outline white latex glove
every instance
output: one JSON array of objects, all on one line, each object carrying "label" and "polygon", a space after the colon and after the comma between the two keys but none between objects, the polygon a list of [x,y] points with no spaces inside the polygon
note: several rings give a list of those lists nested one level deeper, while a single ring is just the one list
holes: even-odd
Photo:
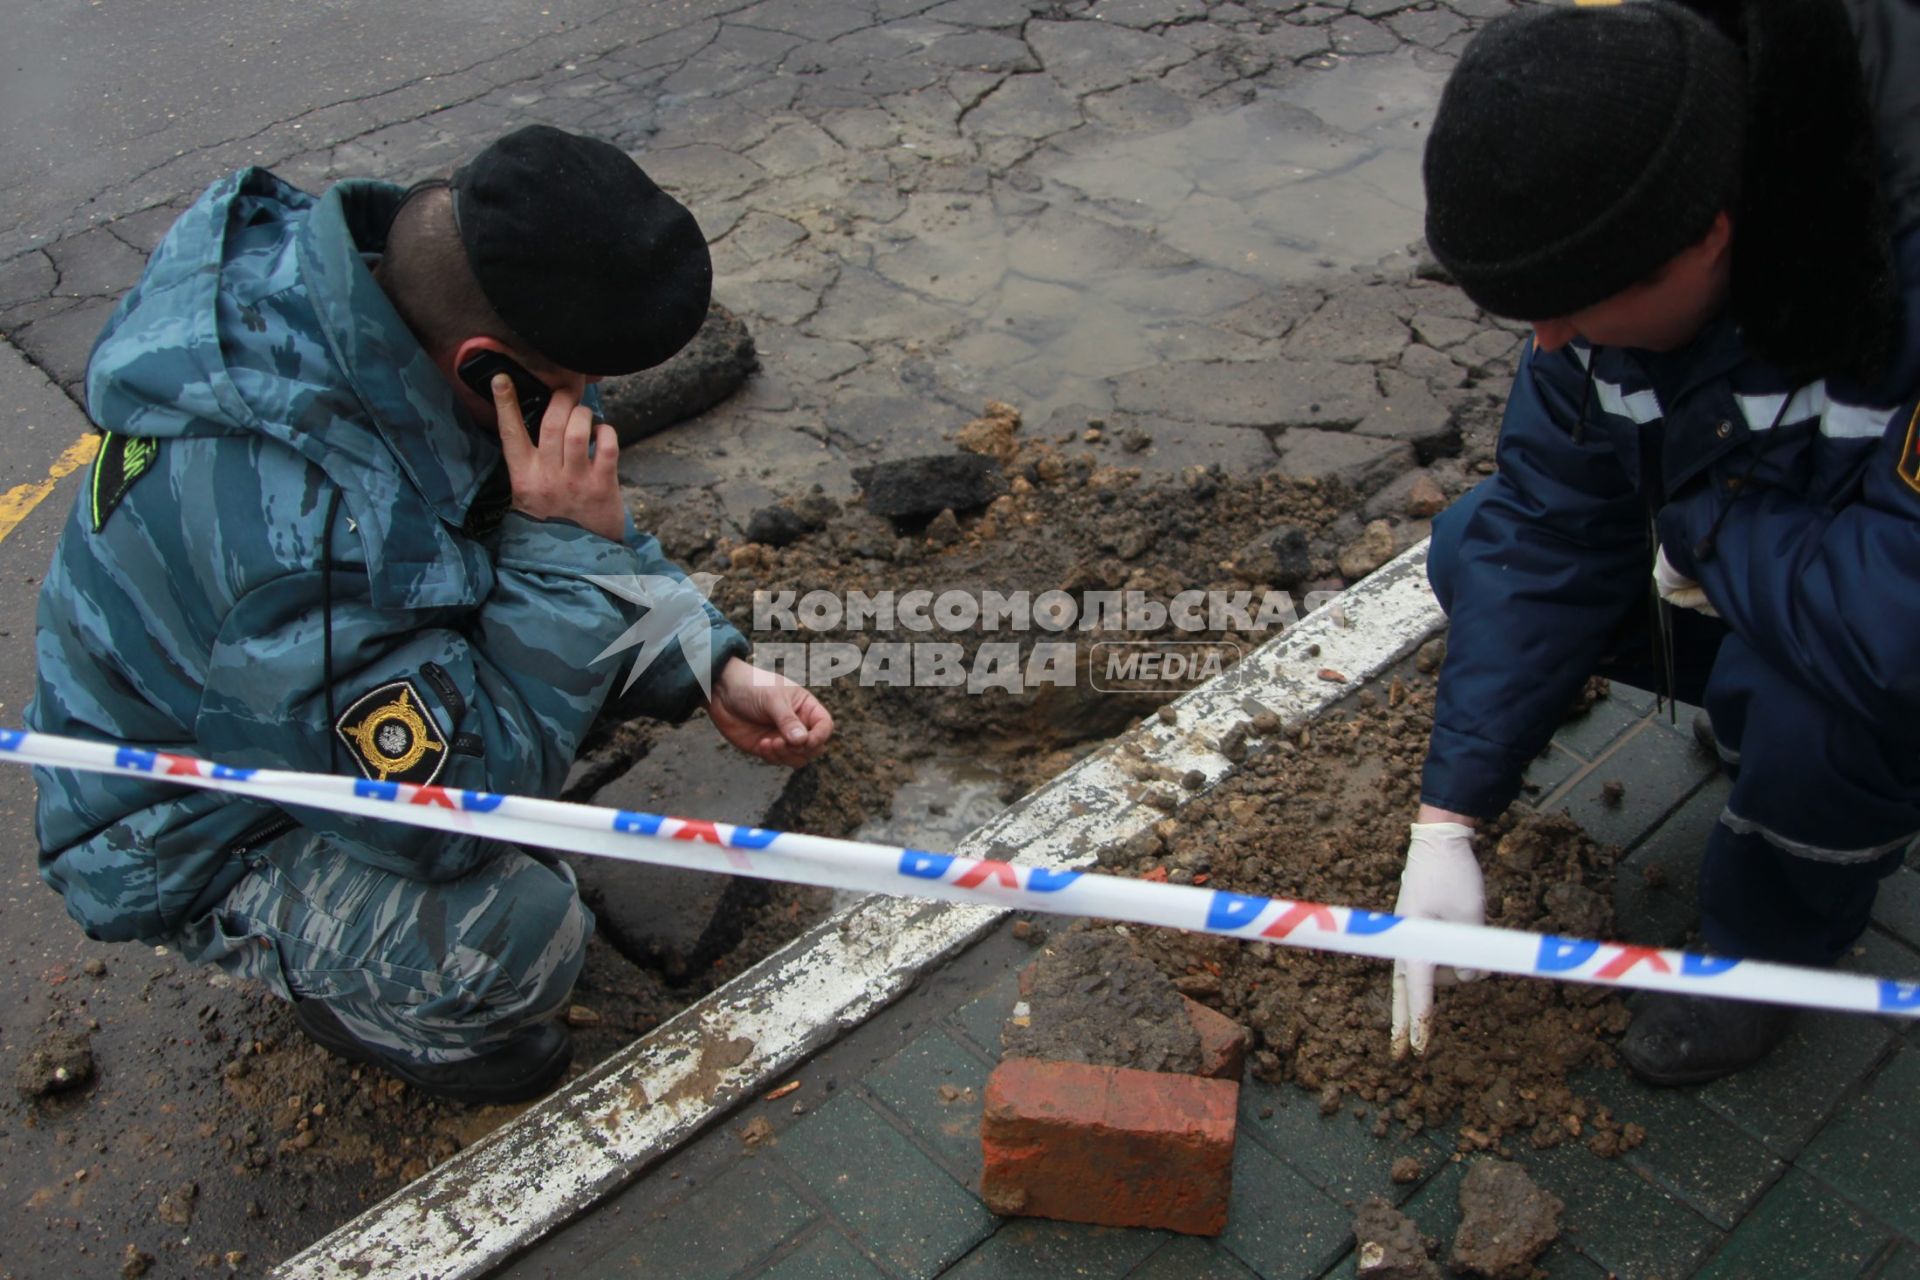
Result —
[{"label": "white latex glove", "polygon": [[[1482,872],[1472,846],[1473,829],[1459,822],[1412,823],[1408,851],[1395,911],[1399,916],[1471,924],[1484,924],[1484,886]],[[1405,1058],[1409,1049],[1416,1055],[1425,1055],[1432,1027],[1436,965],[1396,960],[1393,976],[1391,1037],[1392,1057],[1397,1061]],[[1463,982],[1480,977],[1476,970],[1456,970],[1453,975]]]},{"label": "white latex glove", "polygon": [[1653,573],[1659,596],[1676,607],[1693,609],[1710,617],[1721,617],[1697,582],[1684,576],[1672,565],[1661,546],[1657,552]]}]

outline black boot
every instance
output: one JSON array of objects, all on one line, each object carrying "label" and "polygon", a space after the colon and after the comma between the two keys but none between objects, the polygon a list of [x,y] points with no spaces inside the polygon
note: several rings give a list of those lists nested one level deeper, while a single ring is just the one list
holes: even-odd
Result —
[{"label": "black boot", "polygon": [[463,1103],[483,1105],[524,1101],[544,1095],[562,1078],[572,1059],[572,1037],[560,1026],[550,1021],[523,1028],[500,1047],[478,1057],[442,1064],[423,1064],[365,1043],[353,1035],[322,1000],[308,999],[294,1003],[296,1023],[307,1036],[328,1051],[350,1061],[379,1068],[425,1094]]},{"label": "black boot", "polygon": [[1621,1055],[1639,1078],[1653,1085],[1670,1086],[1702,1083],[1749,1067],[1770,1052],[1791,1028],[1791,1008],[1736,1000],[1655,993],[1646,997],[1619,1045]]}]

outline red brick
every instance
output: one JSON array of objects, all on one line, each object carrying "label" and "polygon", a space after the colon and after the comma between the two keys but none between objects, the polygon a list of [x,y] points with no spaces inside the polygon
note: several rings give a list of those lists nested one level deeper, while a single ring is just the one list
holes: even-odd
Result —
[{"label": "red brick", "polygon": [[1218,1012],[1189,998],[1183,997],[1189,1018],[1201,1040],[1201,1064],[1197,1074],[1217,1079],[1238,1081],[1242,1077],[1250,1033],[1244,1027]]},{"label": "red brick", "polygon": [[1200,1235],[1218,1235],[1227,1224],[1238,1081],[1015,1057],[1003,1061],[988,1078],[982,1124],[984,1201],[996,1212],[1122,1227],[1153,1227]]}]

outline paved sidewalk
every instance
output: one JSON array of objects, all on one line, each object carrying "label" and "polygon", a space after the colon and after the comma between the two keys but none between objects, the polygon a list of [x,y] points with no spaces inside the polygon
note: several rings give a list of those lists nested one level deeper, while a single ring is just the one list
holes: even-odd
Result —
[{"label": "paved sidewalk", "polygon": [[[1350,1204],[1376,1192],[1401,1204],[1427,1234],[1451,1238],[1461,1171],[1450,1132],[1375,1140],[1347,1110],[1323,1118],[1312,1094],[1250,1080],[1244,1083],[1230,1228],[1217,1240],[996,1217],[978,1199],[980,1102],[1019,969],[1033,954],[1007,926],[925,979],[916,991],[790,1073],[802,1086],[782,1099],[747,1105],[615,1197],[494,1274],[588,1280],[669,1274],[683,1280],[921,1277],[1124,1277],[1151,1280],[1354,1276]],[[1649,1091],[1620,1071],[1593,1071],[1576,1082],[1584,1092],[1648,1129],[1644,1146],[1608,1162],[1576,1145],[1522,1156],[1536,1180],[1566,1201],[1563,1237],[1542,1260],[1549,1277],[1920,1277],[1920,1142],[1905,1104],[1920,1086],[1920,1034],[1868,1016],[1806,1015],[1792,1039],[1761,1067],[1695,1091]],[[1689,926],[1697,853],[1726,793],[1710,759],[1693,741],[1685,708],[1674,725],[1637,691],[1621,688],[1566,727],[1530,773],[1530,794],[1542,809],[1567,808],[1594,836],[1626,847],[1616,890],[1622,933],[1633,942],[1678,944]],[[1886,975],[1920,976],[1920,875],[1905,869],[1890,881],[1854,965]],[[1417,1184],[1396,1187],[1387,1171],[1403,1154],[1417,1157],[1427,1175]],[[1624,783],[1624,803],[1602,803],[1603,784]],[[1650,889],[1647,867],[1664,872],[1664,886]]]}]

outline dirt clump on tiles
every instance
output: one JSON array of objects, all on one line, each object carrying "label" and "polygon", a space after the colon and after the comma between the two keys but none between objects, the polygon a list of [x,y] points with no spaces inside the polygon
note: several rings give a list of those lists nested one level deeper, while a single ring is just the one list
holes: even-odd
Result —
[{"label": "dirt clump on tiles", "polygon": [[[1630,1020],[1625,1004],[1605,988],[1498,976],[1440,989],[1432,1045],[1426,1058],[1395,1064],[1389,1055],[1390,966],[1385,962],[1166,930],[1131,931],[1182,991],[1254,1030],[1256,1075],[1316,1092],[1326,1113],[1345,1107],[1372,1118],[1376,1137],[1458,1122],[1459,1149],[1514,1152],[1578,1141],[1604,1157],[1637,1146],[1645,1134],[1569,1087],[1568,1074],[1588,1064],[1614,1064],[1611,1045]],[[1102,859],[1122,873],[1272,896],[1389,911],[1393,908],[1431,722],[1432,680],[1416,668],[1393,678],[1382,697],[1365,690],[1316,723],[1285,737],[1269,716],[1240,772]],[[1489,924],[1577,936],[1606,935],[1613,927],[1611,890],[1617,851],[1592,841],[1564,814],[1536,815],[1517,805],[1476,838],[1485,871]]]},{"label": "dirt clump on tiles", "polygon": [[1201,1043],[1181,997],[1163,973],[1135,950],[1129,940],[1114,933],[1069,931],[1045,948],[1032,968],[1026,1018],[1011,1019],[1002,1038],[1006,1056],[1044,1059],[1151,1071],[1197,1074],[1201,1067]]}]

